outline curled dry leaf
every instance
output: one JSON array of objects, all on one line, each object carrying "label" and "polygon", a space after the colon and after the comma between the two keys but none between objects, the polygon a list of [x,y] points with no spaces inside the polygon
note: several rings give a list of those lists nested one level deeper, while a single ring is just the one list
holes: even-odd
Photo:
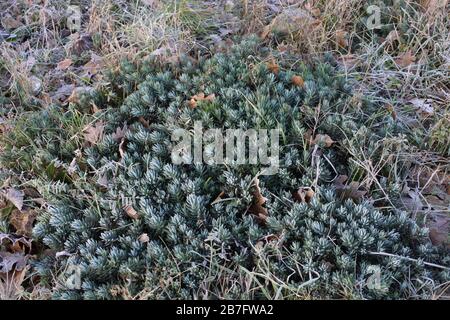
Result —
[{"label": "curled dry leaf", "polygon": [[84,129],[85,133],[84,136],[86,141],[94,145],[96,144],[102,139],[105,125],[103,121],[99,121],[94,125],[90,125]]},{"label": "curled dry leaf", "polygon": [[5,198],[13,204],[18,210],[22,210],[23,204],[24,193],[21,191],[17,190],[13,188],[9,188],[5,194],[4,193]]},{"label": "curled dry leaf", "polygon": [[307,187],[302,187],[297,190],[297,191],[293,193],[293,197],[296,202],[305,203],[309,203],[312,199],[314,197],[315,193],[311,188]]},{"label": "curled dry leaf", "polygon": [[349,198],[355,200],[353,201],[358,201],[362,199],[367,192],[363,190],[359,190],[360,186],[360,183],[355,181],[349,182],[351,183],[347,184],[344,183],[348,180],[348,176],[344,175],[340,175],[335,179],[334,183],[336,190],[337,194],[342,198],[344,199],[348,199]]},{"label": "curled dry leaf", "polygon": [[64,70],[68,69],[72,64],[74,62],[70,59],[68,58],[66,59],[65,59],[61,61],[57,64],[57,68],[60,70]]},{"label": "curled dry leaf", "polygon": [[291,81],[295,86],[302,87],[304,86],[304,80],[301,76],[295,75],[291,78]]},{"label": "curled dry leaf", "polygon": [[138,239],[141,243],[146,243],[150,241],[150,239],[147,233],[144,233],[140,235]]},{"label": "curled dry leaf", "polygon": [[128,130],[126,123],[125,125],[124,123],[123,127],[118,127],[114,133],[112,134],[112,138],[116,141],[121,141],[125,136]]},{"label": "curled dry leaf", "polygon": [[120,158],[122,159],[124,157],[125,151],[125,142],[126,142],[125,138],[122,138],[122,139],[119,145],[119,150]]},{"label": "curled dry leaf", "polygon": [[397,118],[397,114],[395,110],[394,106],[393,106],[390,104],[386,104],[386,106],[385,106],[387,110],[391,115],[391,116],[395,121]]},{"label": "curled dry leaf", "polygon": [[143,117],[142,116],[138,118],[138,120],[144,127],[148,129],[150,126],[150,122]]},{"label": "curled dry leaf", "polygon": [[253,202],[248,211],[256,216],[259,221],[264,222],[266,221],[268,216],[268,212],[266,208],[264,207],[263,206],[267,200],[266,198],[262,196],[260,187],[259,186],[259,182],[260,182],[258,178],[254,178],[254,187],[255,189],[253,193]]},{"label": "curled dry leaf", "polygon": [[0,233],[0,245],[2,245],[6,247],[9,251],[14,252],[21,252],[30,251],[32,246],[32,240],[25,237],[12,234],[10,234]]},{"label": "curled dry leaf", "polygon": [[349,46],[349,42],[347,38],[348,34],[347,31],[340,29],[341,30],[337,30],[335,35],[336,37],[336,43],[337,43],[339,47],[345,48]]},{"label": "curled dry leaf", "polygon": [[415,98],[408,101],[410,103],[420,112],[428,115],[432,115],[434,113],[434,109],[431,103],[431,100],[428,100]]},{"label": "curled dry leaf", "polygon": [[349,70],[354,68],[358,65],[360,61],[358,56],[354,54],[348,54],[340,57],[340,62],[341,64],[344,68]]},{"label": "curled dry leaf", "polygon": [[66,251],[58,251],[60,252],[56,252],[55,256],[57,260],[60,257],[69,256],[73,255]]},{"label": "curled dry leaf", "polygon": [[280,69],[279,65],[275,62],[276,61],[272,59],[268,62],[267,63],[267,67],[270,72],[276,75],[278,74]]},{"label": "curled dry leaf", "polygon": [[77,159],[78,158],[74,157],[69,165],[67,169],[67,172],[69,175],[73,175],[76,171],[77,167]]},{"label": "curled dry leaf", "polygon": [[1,23],[4,28],[9,30],[13,30],[23,26],[23,23],[9,14],[1,18]]},{"label": "curled dry leaf", "polygon": [[13,271],[21,271],[27,266],[28,256],[20,253],[18,253],[0,252],[0,274],[3,273],[7,273]]},{"label": "curled dry leaf", "polygon": [[389,45],[393,45],[395,43],[393,42],[399,41],[401,37],[400,38],[400,33],[396,30],[392,30],[388,35],[385,40]]},{"label": "curled dry leaf", "polygon": [[36,211],[32,210],[22,211],[16,210],[11,211],[10,220],[11,225],[15,228],[16,232],[16,234],[21,235],[28,237],[31,237],[32,233],[33,224],[37,216],[37,215]]},{"label": "curled dry leaf", "polygon": [[189,107],[193,109],[196,108],[199,101],[207,101],[211,102],[215,100],[215,95],[214,93],[207,96],[202,92],[193,96],[192,96],[188,103]]},{"label": "curled dry leaf", "polygon": [[408,51],[399,55],[395,60],[395,62],[399,67],[404,68],[408,67],[416,61],[416,57],[413,54],[411,50],[408,50]]},{"label": "curled dry leaf", "polygon": [[97,181],[97,184],[102,187],[107,188],[108,188],[109,182],[106,174],[102,174],[104,175],[100,175]]},{"label": "curled dry leaf", "polygon": [[319,144],[317,145],[322,145],[328,148],[332,146],[335,142],[336,141],[333,141],[329,135],[325,134],[317,134],[313,140],[311,142],[312,145]]},{"label": "curled dry leaf", "polygon": [[137,212],[131,205],[128,205],[123,208],[126,214],[131,218],[135,220],[139,218],[139,214]]},{"label": "curled dry leaf", "polygon": [[93,53],[92,52],[90,61],[83,66],[83,68],[88,76],[93,76],[100,72],[103,67],[103,59],[99,56]]}]

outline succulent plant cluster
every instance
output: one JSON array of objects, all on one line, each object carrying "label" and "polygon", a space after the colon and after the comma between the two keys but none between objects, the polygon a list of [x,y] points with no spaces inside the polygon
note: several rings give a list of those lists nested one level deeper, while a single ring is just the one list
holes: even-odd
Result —
[{"label": "succulent plant cluster", "polygon": [[[126,63],[112,76],[110,92],[96,92],[91,98],[102,108],[96,121],[104,126],[102,138],[78,150],[73,136],[68,135],[55,142],[53,134],[44,156],[31,154],[29,164],[35,165],[37,157],[53,170],[41,188],[51,203],[49,210],[41,214],[34,230],[35,237],[59,254],[35,261],[35,268],[44,281],[54,281],[57,274],[56,299],[115,299],[124,295],[163,299],[304,297],[317,298],[428,298],[437,285],[450,279],[449,270],[438,266],[450,265],[448,251],[431,245],[426,229],[394,206],[399,187],[387,174],[379,172],[378,184],[363,191],[349,190],[335,182],[346,174],[355,186],[362,173],[353,160],[355,149],[371,152],[376,159],[380,143],[387,139],[394,139],[402,132],[388,112],[381,112],[376,104],[352,93],[351,88],[327,61],[312,66],[300,63],[293,64],[252,37],[200,61],[182,59],[175,64],[144,64],[139,67]],[[244,165],[172,164],[172,132],[178,128],[193,130],[194,121],[201,121],[205,128],[237,129],[280,129],[280,167],[276,175],[261,176],[261,165]],[[31,127],[61,129],[61,123],[52,120],[52,111],[43,111]],[[81,287],[74,288],[66,286],[67,270],[74,266],[80,269]],[[83,112],[75,109],[63,112],[68,121],[83,123]],[[18,147],[9,144],[3,160],[12,159]],[[190,102],[199,93],[213,98]],[[47,131],[37,143],[46,144]]]}]

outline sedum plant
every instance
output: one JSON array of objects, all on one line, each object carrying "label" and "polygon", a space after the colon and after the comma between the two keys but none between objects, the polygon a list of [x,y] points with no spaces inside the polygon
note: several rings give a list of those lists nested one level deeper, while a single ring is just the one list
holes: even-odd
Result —
[{"label": "sedum plant", "polygon": [[[353,164],[354,150],[370,151],[376,161],[380,142],[401,135],[402,131],[387,113],[380,112],[377,104],[354,95],[350,87],[328,62],[319,62],[313,66],[295,62],[261,45],[258,39],[250,37],[226,50],[199,61],[183,59],[176,64],[147,66],[143,73],[128,63],[112,76],[112,95],[118,97],[114,105],[104,104],[97,121],[104,125],[104,135],[96,142],[81,146],[81,155],[74,157],[56,153],[48,147],[60,169],[65,173],[64,188],[47,188],[45,194],[52,206],[40,216],[33,235],[58,254],[35,261],[35,268],[42,280],[56,284],[54,294],[57,299],[114,299],[118,298],[189,299],[348,298],[353,299],[392,298],[426,298],[431,296],[439,285],[449,280],[450,257],[444,248],[432,246],[426,229],[394,205],[400,189],[390,174],[379,173],[380,184],[365,190],[349,190],[335,181],[346,174],[356,186],[362,174]],[[237,129],[280,129],[280,167],[275,175],[261,175],[262,165],[243,165],[173,164],[171,154],[174,143],[171,139],[173,131],[179,128],[193,131],[195,121],[201,121],[204,128]],[[75,266],[80,273],[80,286],[71,286],[66,282]],[[97,92],[93,99],[105,102],[104,93]],[[191,101],[200,95],[213,98]],[[381,185],[386,199],[380,200]],[[55,183],[46,178],[44,184]]]}]

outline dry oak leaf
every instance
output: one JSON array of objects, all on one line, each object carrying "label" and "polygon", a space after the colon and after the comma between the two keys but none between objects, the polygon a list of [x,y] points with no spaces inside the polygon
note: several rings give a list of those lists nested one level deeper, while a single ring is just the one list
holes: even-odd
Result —
[{"label": "dry oak leaf", "polygon": [[21,271],[27,266],[28,256],[20,253],[18,253],[0,252],[0,274],[5,273],[7,273],[11,271]]},{"label": "dry oak leaf", "polygon": [[404,68],[408,67],[416,61],[416,57],[413,54],[411,50],[408,50],[408,51],[399,55],[395,60],[395,62],[399,67]]},{"label": "dry oak leaf", "polygon": [[37,216],[37,213],[33,210],[22,211],[16,210],[11,211],[10,220],[11,225],[15,228],[16,232],[16,234],[24,236],[31,237],[32,233],[33,224]]},{"label": "dry oak leaf", "polygon": [[84,136],[86,141],[94,145],[96,144],[102,139],[104,131],[105,123],[104,125],[103,121],[99,121],[94,125],[90,125],[83,130],[85,131]]},{"label": "dry oak leaf", "polygon": [[68,58],[66,59],[65,59],[61,61],[57,64],[57,68],[60,70],[64,70],[68,69],[72,64],[74,62],[70,59]]},{"label": "dry oak leaf", "polygon": [[117,127],[116,131],[112,134],[112,138],[116,141],[121,141],[125,136],[128,130],[126,123],[122,126],[124,127]]},{"label": "dry oak leaf", "polygon": [[9,188],[6,193],[4,193],[5,198],[13,204],[18,210],[22,210],[23,204],[24,193],[21,191],[17,190],[13,188]]},{"label": "dry oak leaf", "polygon": [[267,200],[266,198],[262,196],[260,187],[259,186],[259,182],[260,182],[258,178],[254,178],[254,185],[255,189],[253,193],[253,202],[248,211],[256,216],[261,222],[265,222],[267,219],[268,213],[267,209],[263,206]]},{"label": "dry oak leaf", "polygon": [[131,218],[135,220],[139,218],[139,214],[137,212],[131,205],[128,205],[123,208],[126,214]]},{"label": "dry oak leaf", "polygon": [[21,252],[30,251],[32,246],[32,240],[22,236],[11,234],[0,233],[0,245],[6,247],[6,249],[12,252]]},{"label": "dry oak leaf", "polygon": [[313,140],[312,140],[311,144],[314,145],[316,144],[323,145],[328,148],[332,146],[335,142],[336,141],[332,140],[330,136],[326,134],[317,134]]},{"label": "dry oak leaf", "polygon": [[307,187],[302,187],[297,190],[297,191],[293,193],[293,197],[296,202],[305,203],[309,203],[312,199],[314,197],[315,193],[311,188]]},{"label": "dry oak leaf", "polygon": [[304,80],[301,76],[295,75],[291,78],[291,81],[295,86],[302,87],[304,86]]}]

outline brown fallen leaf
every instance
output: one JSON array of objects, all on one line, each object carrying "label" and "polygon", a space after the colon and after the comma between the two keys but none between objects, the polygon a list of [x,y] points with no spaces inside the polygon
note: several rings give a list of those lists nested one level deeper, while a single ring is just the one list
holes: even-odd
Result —
[{"label": "brown fallen leaf", "polygon": [[140,235],[138,239],[141,243],[146,243],[150,241],[150,239],[147,233],[144,233]]},{"label": "brown fallen leaf", "polygon": [[96,124],[87,126],[84,131],[85,131],[84,136],[86,141],[94,145],[98,143],[103,137],[104,129],[105,125],[102,121],[98,121]]},{"label": "brown fallen leaf", "polygon": [[396,30],[392,30],[388,35],[385,40],[389,45],[393,45],[395,41],[400,41],[400,33]]},{"label": "brown fallen leaf", "polygon": [[0,274],[3,273],[8,273],[12,271],[20,271],[24,269],[27,265],[28,259],[28,255],[26,255],[19,253],[0,252]]},{"label": "brown fallen leaf", "polygon": [[102,187],[107,188],[108,188],[109,184],[109,182],[106,174],[103,174],[102,176],[101,174],[97,180],[97,184]]},{"label": "brown fallen leaf", "polygon": [[428,99],[422,99],[416,98],[408,101],[411,104],[420,112],[424,114],[430,115],[434,114],[434,109],[431,103],[433,101]]},{"label": "brown fallen leaf", "polygon": [[69,53],[75,55],[80,55],[85,51],[90,50],[93,46],[93,41],[91,36],[87,34],[79,35],[81,34],[75,33],[70,36],[70,40],[68,50],[69,48]]},{"label": "brown fallen leaf", "polygon": [[398,119],[397,118],[397,114],[394,107],[390,104],[387,104],[386,107],[387,110],[391,115],[394,120]]},{"label": "brown fallen leaf", "polygon": [[337,194],[343,199],[347,199],[349,198],[355,200],[353,201],[358,201],[362,199],[367,192],[363,190],[359,190],[360,186],[360,183],[355,181],[349,182],[351,183],[347,184],[344,183],[348,180],[348,176],[344,175],[340,175],[335,179],[334,183],[336,190]]},{"label": "brown fallen leaf", "polygon": [[125,136],[128,130],[126,123],[122,126],[124,127],[118,127],[114,133],[112,134],[112,138],[116,141],[121,141]]},{"label": "brown fallen leaf", "polygon": [[65,59],[61,61],[57,64],[57,68],[60,70],[64,70],[68,69],[72,64],[74,62],[70,59],[68,58],[66,59]]},{"label": "brown fallen leaf", "polygon": [[197,107],[197,103],[195,99],[191,98],[188,103],[189,107],[192,109],[196,108]]},{"label": "brown fallen leaf", "polygon": [[333,141],[329,135],[325,134],[317,134],[310,144],[314,145],[317,144],[322,145],[328,148],[332,146],[335,142],[336,141]]},{"label": "brown fallen leaf", "polygon": [[345,48],[349,46],[349,42],[347,38],[348,34],[347,31],[340,29],[341,30],[337,30],[335,35],[336,39],[336,42],[340,48]]},{"label": "brown fallen leaf", "polygon": [[340,56],[340,62],[342,66],[346,69],[350,70],[356,67],[360,62],[360,60],[358,56],[354,54],[348,54],[346,55]]},{"label": "brown fallen leaf", "polygon": [[63,85],[57,89],[57,91],[50,96],[51,100],[61,102],[66,101],[68,96],[69,97],[72,94],[75,88],[76,87],[72,84],[65,84],[67,85]]},{"label": "brown fallen leaf", "polygon": [[301,76],[295,75],[291,78],[291,81],[295,86],[302,87],[304,86],[304,80]]},{"label": "brown fallen leaf", "polygon": [[312,199],[314,197],[315,193],[311,188],[307,187],[302,187],[297,190],[297,191],[293,193],[293,197],[296,202],[305,203],[309,203]]},{"label": "brown fallen leaf", "polygon": [[406,52],[401,54],[394,60],[397,65],[402,68],[405,68],[409,66],[415,62],[416,60],[416,58],[410,49]]},{"label": "brown fallen leaf", "polygon": [[124,157],[125,151],[125,140],[126,142],[125,138],[122,138],[120,143],[119,146],[119,150],[120,158],[122,159]]},{"label": "brown fallen leaf", "polygon": [[123,208],[127,215],[131,218],[135,220],[139,218],[139,214],[137,212],[131,205],[128,205]]},{"label": "brown fallen leaf", "polygon": [[77,167],[77,159],[78,158],[74,157],[69,165],[67,169],[67,171],[69,175],[73,175],[76,171]]},{"label": "brown fallen leaf", "polygon": [[430,239],[434,245],[440,245],[445,244],[450,245],[449,241],[450,223],[450,218],[448,214],[444,212],[440,213],[431,214],[431,220],[429,223],[429,228],[430,232],[429,233]]},{"label": "brown fallen leaf", "polygon": [[266,198],[262,196],[260,187],[259,186],[259,182],[260,182],[258,178],[254,178],[254,187],[255,189],[253,193],[253,202],[248,211],[252,214],[256,216],[258,220],[264,223],[267,219],[268,215],[268,213],[267,209],[263,206],[267,200]]},{"label": "brown fallen leaf", "polygon": [[37,216],[37,215],[36,211],[32,210],[22,211],[16,210],[11,211],[10,220],[11,225],[15,228],[16,232],[16,234],[28,237],[31,237],[32,233],[33,224]]},{"label": "brown fallen leaf", "polygon": [[425,9],[426,13],[430,15],[435,14],[440,10],[445,9],[448,3],[448,0],[421,0],[420,2],[423,8]]},{"label": "brown fallen leaf", "polygon": [[32,240],[27,238],[27,237],[11,234],[0,233],[0,245],[4,246],[6,249],[12,252],[27,252],[31,251],[32,245]]},{"label": "brown fallen leaf", "polygon": [[267,63],[267,67],[270,72],[276,75],[278,75],[280,68],[278,64],[273,59],[268,62]]},{"label": "brown fallen leaf", "polygon": [[104,64],[103,61],[102,57],[99,56],[93,53],[92,52],[90,61],[83,66],[84,71],[86,72],[88,76],[93,76],[100,72],[102,69]]},{"label": "brown fallen leaf", "polygon": [[18,210],[22,210],[23,204],[24,193],[21,191],[17,190],[13,188],[9,188],[5,194],[4,193],[5,198],[13,204]]},{"label": "brown fallen leaf", "polygon": [[1,22],[2,26],[6,29],[9,30],[13,30],[23,26],[24,24],[19,20],[13,17],[9,14],[7,16],[3,17],[2,16]]},{"label": "brown fallen leaf", "polygon": [[199,92],[201,93],[195,95],[190,98],[188,103],[189,107],[193,109],[196,108],[199,101],[207,101],[211,102],[215,100],[215,95],[214,93],[207,96],[202,92]]},{"label": "brown fallen leaf", "polygon": [[148,129],[150,126],[150,122],[143,117],[142,116],[138,118],[138,120],[144,127]]},{"label": "brown fallen leaf", "polygon": [[78,103],[79,100],[82,94],[87,94],[93,91],[93,88],[88,86],[82,86],[78,87],[75,87],[67,100],[67,102],[72,103]]}]

